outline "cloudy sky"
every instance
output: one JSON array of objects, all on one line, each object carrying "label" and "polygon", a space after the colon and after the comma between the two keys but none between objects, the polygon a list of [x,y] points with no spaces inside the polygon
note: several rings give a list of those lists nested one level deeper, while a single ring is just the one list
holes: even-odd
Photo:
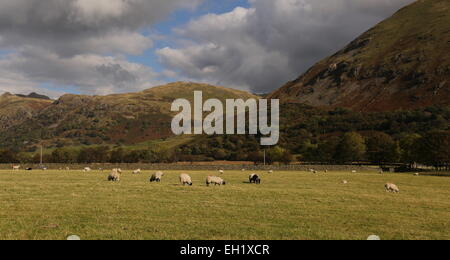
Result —
[{"label": "cloudy sky", "polygon": [[297,77],[314,63],[338,50],[360,34],[414,0],[94,0],[1,0],[0,5],[0,92],[24,93],[37,92],[56,97],[65,93],[102,94],[131,92],[174,81],[189,81],[204,82],[247,90],[259,93],[268,92]]}]

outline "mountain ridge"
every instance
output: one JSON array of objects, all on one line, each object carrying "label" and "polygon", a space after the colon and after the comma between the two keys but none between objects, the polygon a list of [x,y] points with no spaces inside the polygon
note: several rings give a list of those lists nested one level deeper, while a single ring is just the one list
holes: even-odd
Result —
[{"label": "mountain ridge", "polygon": [[44,143],[48,146],[67,146],[105,144],[122,144],[131,145],[158,139],[165,139],[173,136],[171,129],[171,121],[174,113],[169,110],[174,99],[185,98],[193,102],[194,96],[194,91],[198,90],[203,92],[204,99],[217,98],[224,100],[230,98],[258,98],[258,97],[243,91],[190,82],[176,82],[134,93],[116,94],[101,96],[67,94],[54,101],[37,112],[11,127],[5,128],[0,138],[0,143],[4,146],[24,147]]},{"label": "mountain ridge", "polygon": [[341,107],[349,108],[358,111],[376,111],[409,110],[435,105],[450,105],[450,15],[450,0],[420,0],[401,9],[391,17],[380,23],[353,41],[339,52],[319,62],[298,78],[270,94],[268,98],[277,98],[286,103],[301,103],[318,107],[330,108]]}]

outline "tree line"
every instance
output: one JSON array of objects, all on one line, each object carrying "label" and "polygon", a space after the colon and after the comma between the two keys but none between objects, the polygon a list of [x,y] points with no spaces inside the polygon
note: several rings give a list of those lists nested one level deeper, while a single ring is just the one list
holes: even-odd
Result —
[{"label": "tree line", "polygon": [[[303,144],[303,149],[297,154],[282,146],[278,146],[267,148],[259,147],[257,136],[214,136],[205,138],[199,142],[182,146],[174,151],[166,150],[138,149],[112,148],[108,146],[88,147],[79,149],[65,148],[57,148],[52,152],[44,155],[43,159],[44,163],[63,163],[67,164],[82,163],[163,163],[225,160],[234,161],[251,161],[257,164],[263,163],[272,164],[276,163],[289,164],[296,161],[320,164],[336,164],[369,163],[382,166],[392,164],[400,163],[409,168],[414,168],[415,164],[421,164],[439,169],[449,169],[450,163],[450,131],[432,131],[423,135],[415,134],[404,134],[397,140],[384,132],[371,132],[363,134],[355,132],[349,132],[339,136],[332,136],[315,143],[307,141]],[[40,153],[31,154],[3,148],[0,152],[0,163],[40,163]]]},{"label": "tree line", "polygon": [[[174,158],[170,151],[146,149],[132,150],[121,147],[117,148],[112,148],[108,146],[97,146],[95,147],[86,147],[78,149],[70,148],[58,148],[51,152],[43,155],[43,163],[50,163],[75,164],[107,163],[170,163],[174,162]],[[39,153],[35,153],[19,152],[8,149],[0,150],[0,163],[6,163],[39,164],[41,159]]]},{"label": "tree line", "polygon": [[396,139],[385,133],[373,131],[367,133],[349,132],[339,136],[332,136],[324,138],[315,143],[308,139],[303,142],[296,154],[287,148],[278,146],[267,149],[258,146],[254,138],[246,136],[218,136],[197,144],[191,144],[180,148],[179,153],[192,160],[205,161],[205,157],[214,160],[250,161],[261,164],[264,160],[269,164],[277,163],[289,164],[295,161],[318,164],[341,164],[368,163],[381,166],[393,164],[402,164],[409,168],[414,168],[416,164],[420,164],[434,167],[438,169],[449,169],[450,163],[450,131],[432,131],[423,135],[415,134],[405,134]]}]

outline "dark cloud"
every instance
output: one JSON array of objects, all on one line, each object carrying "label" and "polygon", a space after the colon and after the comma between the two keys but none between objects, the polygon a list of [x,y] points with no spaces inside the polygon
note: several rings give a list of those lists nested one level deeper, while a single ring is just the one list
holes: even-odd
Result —
[{"label": "dark cloud", "polygon": [[257,92],[269,92],[279,87],[284,83],[298,76],[316,62],[341,48],[354,38],[380,21],[386,18],[402,6],[414,1],[412,0],[250,0],[251,8],[237,8],[232,12],[220,15],[210,14],[193,21],[183,28],[176,30],[180,40],[181,44],[174,48],[164,48],[157,51],[162,62],[173,71],[186,78],[218,84],[233,86],[251,90]]},{"label": "dark cloud", "polygon": [[24,92],[44,84],[62,87],[67,86],[86,93],[106,93],[122,91],[130,91],[149,87],[159,83],[158,75],[151,68],[128,62],[124,57],[128,55],[140,55],[154,44],[149,37],[143,34],[142,30],[165,18],[174,10],[180,8],[191,8],[197,5],[201,0],[188,1],[184,0],[55,0],[1,0],[0,5],[0,50],[8,50],[7,54],[0,57],[0,91]]},{"label": "dark cloud", "polygon": [[10,47],[14,48],[31,45],[51,50],[62,56],[73,55],[84,53],[121,52],[136,54],[145,50],[150,46],[151,40],[136,32],[141,28],[147,26],[165,18],[169,12],[176,8],[193,6],[199,1],[171,0],[158,1],[150,0],[32,0],[2,0],[0,4],[0,34],[3,39],[0,43],[0,47]]}]

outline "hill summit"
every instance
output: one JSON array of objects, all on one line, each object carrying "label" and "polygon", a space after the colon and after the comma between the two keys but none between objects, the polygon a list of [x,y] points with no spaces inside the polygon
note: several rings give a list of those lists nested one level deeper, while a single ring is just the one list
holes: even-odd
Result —
[{"label": "hill summit", "polygon": [[287,103],[302,103],[318,107],[344,107],[359,111],[374,111],[407,110],[436,105],[450,105],[450,0],[420,0],[400,10],[394,15],[362,35],[336,54],[321,61],[296,80],[288,83],[280,89],[271,94],[270,98],[278,98]]}]

